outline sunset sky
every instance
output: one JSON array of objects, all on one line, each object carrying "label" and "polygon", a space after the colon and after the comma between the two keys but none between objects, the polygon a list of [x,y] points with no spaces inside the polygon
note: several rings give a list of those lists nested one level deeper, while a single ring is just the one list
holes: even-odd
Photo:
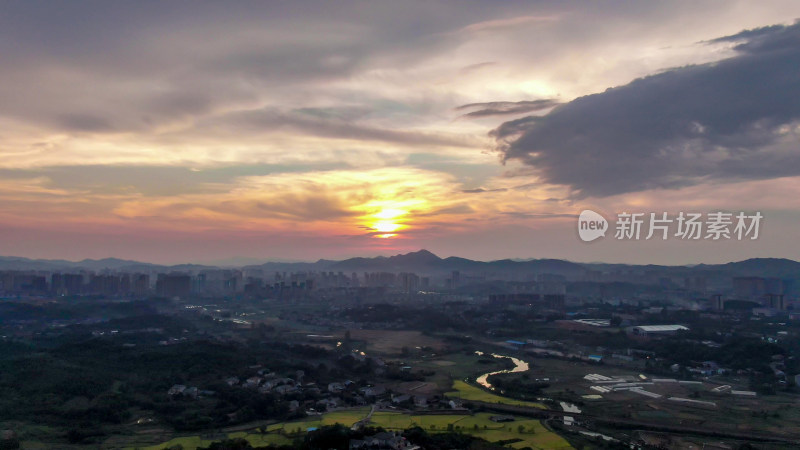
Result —
[{"label": "sunset sky", "polygon": [[[562,258],[570,260],[670,264],[733,261],[759,256],[800,258],[800,29],[800,1],[560,2],[512,1],[334,2],[326,1],[244,2],[3,2],[0,6],[0,255],[72,259],[115,257],[162,263],[217,262],[233,258],[300,260],[396,254],[425,248],[435,253],[487,260],[506,258]],[[618,241],[608,237],[589,244],[578,240],[575,217],[587,207],[613,218],[618,212],[759,211],[764,216],[758,241]]]}]

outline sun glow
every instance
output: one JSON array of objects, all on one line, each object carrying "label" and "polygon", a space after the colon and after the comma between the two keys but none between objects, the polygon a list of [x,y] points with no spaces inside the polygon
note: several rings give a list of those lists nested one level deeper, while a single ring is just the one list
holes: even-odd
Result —
[{"label": "sun glow", "polygon": [[390,233],[396,231],[401,228],[401,225],[393,222],[381,221],[383,222],[377,222],[373,224],[372,228],[377,231],[386,233]]},{"label": "sun glow", "polygon": [[392,219],[406,215],[408,211],[400,209],[386,208],[372,216],[379,219]]},{"label": "sun glow", "polygon": [[374,236],[384,239],[398,236],[395,232],[406,227],[401,221],[408,215],[408,211],[397,207],[383,207],[379,211],[370,215],[368,219],[370,221],[369,228],[374,231],[381,233]]},{"label": "sun glow", "polygon": [[385,239],[390,238],[397,235],[393,232],[400,230],[404,225],[397,223],[393,221],[382,220],[382,221],[375,222],[369,227],[373,230],[384,234],[377,234],[376,237]]}]

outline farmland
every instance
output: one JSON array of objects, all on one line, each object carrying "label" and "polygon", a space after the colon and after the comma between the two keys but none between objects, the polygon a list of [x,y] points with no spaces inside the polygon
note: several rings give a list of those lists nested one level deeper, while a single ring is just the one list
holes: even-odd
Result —
[{"label": "farmland", "polygon": [[493,394],[485,390],[469,384],[460,380],[456,380],[453,384],[453,391],[447,392],[447,396],[461,399],[467,401],[478,401],[488,403],[493,403],[517,406],[523,406],[539,408],[544,408],[544,405],[538,403],[512,399]]},{"label": "farmland", "polygon": [[[401,431],[413,427],[419,427],[431,433],[450,431],[460,432],[482,438],[492,442],[503,442],[514,448],[530,447],[537,449],[566,449],[571,448],[568,442],[542,425],[539,421],[518,417],[512,422],[498,423],[491,420],[492,414],[487,413],[467,414],[422,414],[418,415],[391,411],[380,411],[373,414],[369,424],[389,430]],[[294,437],[301,436],[310,428],[339,423],[346,426],[351,426],[368,415],[368,409],[360,408],[331,412],[309,420],[273,424],[267,427],[265,433],[255,432],[235,432],[226,434],[227,438],[244,438],[254,446],[277,445],[289,445]],[[187,436],[175,438],[161,444],[135,448],[154,450],[180,445],[187,450],[209,445],[214,441],[196,436]]]}]

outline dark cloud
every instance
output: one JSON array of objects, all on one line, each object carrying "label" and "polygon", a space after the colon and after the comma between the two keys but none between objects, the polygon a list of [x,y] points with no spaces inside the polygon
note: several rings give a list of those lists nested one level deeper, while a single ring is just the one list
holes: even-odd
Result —
[{"label": "dark cloud", "polygon": [[[69,133],[133,132],[146,133],[224,111],[248,109],[260,99],[289,108],[301,97],[335,96],[326,83],[345,80],[365,70],[387,67],[390,63],[403,67],[420,63],[461,42],[460,36],[447,33],[491,17],[509,15],[515,8],[498,6],[491,2],[453,9],[452,5],[420,1],[402,5],[358,1],[335,5],[325,1],[221,4],[209,1],[163,5],[155,2],[110,3],[90,0],[72,3],[56,10],[47,2],[34,0],[4,5],[0,20],[0,117]],[[353,99],[340,99],[341,103],[352,104]]]},{"label": "dark cloud", "polygon": [[530,166],[545,182],[569,186],[574,197],[605,196],[657,188],[675,188],[704,182],[761,179],[800,174],[800,155],[797,125],[800,117],[800,23],[790,26],[775,26],[743,32],[717,41],[742,42],[735,46],[737,55],[719,62],[676,68],[600,93],[579,98],[558,107],[543,117],[528,117],[505,123],[492,132],[505,160],[517,159]]},{"label": "dark cloud", "polygon": [[472,189],[462,190],[462,193],[470,193],[468,194],[477,193],[498,192],[504,192],[508,190],[504,188],[495,189],[491,189],[475,188],[477,189]]},{"label": "dark cloud", "polygon": [[76,131],[89,132],[108,132],[114,129],[112,125],[104,118],[92,115],[84,114],[66,114],[59,117],[59,121],[64,128]]},{"label": "dark cloud", "polygon": [[232,113],[209,121],[200,122],[201,127],[225,133],[245,131],[251,134],[261,132],[285,129],[303,134],[336,139],[341,139],[388,142],[408,145],[469,147],[475,145],[461,136],[443,133],[429,133],[391,129],[372,126],[334,116],[320,114],[318,109],[312,115],[308,110],[282,111],[272,108],[266,108],[261,110]]},{"label": "dark cloud", "polygon": [[545,110],[556,106],[560,103],[549,99],[540,99],[542,100],[512,102],[504,101],[500,102],[474,103],[463,105],[456,108],[457,110],[478,109],[465,114],[460,117],[475,118],[479,118],[491,116],[519,114]]}]

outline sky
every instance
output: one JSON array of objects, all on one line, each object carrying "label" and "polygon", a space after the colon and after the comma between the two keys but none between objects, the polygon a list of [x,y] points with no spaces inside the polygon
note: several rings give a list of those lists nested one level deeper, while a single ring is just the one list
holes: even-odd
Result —
[{"label": "sky", "polygon": [[[72,259],[114,257],[169,264],[250,258],[276,260],[309,260],[396,254],[419,249],[482,260],[509,258],[561,258],[569,260],[665,264],[717,263],[757,257],[800,258],[800,33],[800,1],[549,2],[545,1],[420,1],[164,2],[80,1],[58,4],[34,1],[0,3],[0,255]],[[630,239],[615,239],[613,227],[619,213],[718,213],[762,214],[758,239]],[[606,236],[590,243],[579,239],[577,216],[588,208],[611,220]]]}]

